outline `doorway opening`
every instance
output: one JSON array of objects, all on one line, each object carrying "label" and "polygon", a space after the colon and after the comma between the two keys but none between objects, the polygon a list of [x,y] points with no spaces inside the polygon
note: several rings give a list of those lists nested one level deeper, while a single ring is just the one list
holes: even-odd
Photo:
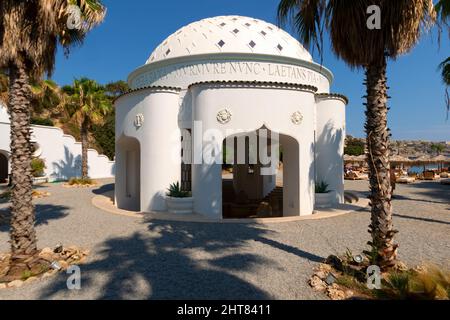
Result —
[{"label": "doorway opening", "polygon": [[274,134],[264,127],[255,131],[229,136],[223,141],[223,153],[224,159],[222,169],[222,215],[224,219],[231,218],[252,218],[279,217],[298,214],[299,206],[299,185],[298,180],[299,174],[299,149],[298,142],[290,136],[279,134]]},{"label": "doorway opening", "polygon": [[6,183],[8,180],[8,158],[1,150],[0,152],[0,183]]}]

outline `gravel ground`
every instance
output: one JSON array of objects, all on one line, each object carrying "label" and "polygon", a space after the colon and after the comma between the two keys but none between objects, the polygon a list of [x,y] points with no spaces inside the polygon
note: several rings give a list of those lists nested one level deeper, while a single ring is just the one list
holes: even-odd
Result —
[{"label": "gravel ground", "polygon": [[[81,267],[82,279],[81,290],[68,290],[66,286],[67,275],[63,274],[15,289],[0,290],[0,299],[325,299],[325,296],[312,290],[307,283],[313,267],[328,255],[342,253],[348,248],[356,253],[364,249],[369,237],[367,230],[370,216],[368,211],[355,212],[335,218],[264,225],[252,224],[212,224],[162,221],[151,221],[106,213],[92,206],[91,199],[96,193],[111,189],[110,181],[103,181],[103,187],[91,189],[65,189],[59,183],[41,189],[51,192],[51,197],[36,200],[38,247],[53,246],[60,242],[66,245],[73,244],[92,249],[88,263]],[[433,182],[423,182],[410,185],[398,185],[396,198],[394,202],[395,226],[400,232],[396,239],[400,243],[399,256],[410,266],[429,261],[450,267],[450,187]],[[0,251],[8,251],[8,226],[0,224]],[[366,181],[346,181],[347,190],[366,191],[368,186]],[[5,212],[7,204],[0,204],[0,214]]]}]

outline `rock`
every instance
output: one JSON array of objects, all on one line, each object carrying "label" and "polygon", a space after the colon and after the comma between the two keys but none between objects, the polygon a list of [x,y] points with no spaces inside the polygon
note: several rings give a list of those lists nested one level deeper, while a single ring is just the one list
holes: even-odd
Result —
[{"label": "rock", "polygon": [[57,271],[52,269],[48,271],[42,275],[42,278],[45,279],[53,276],[56,272]]},{"label": "rock", "polygon": [[322,271],[323,272],[328,273],[332,271],[332,269],[331,265],[322,263],[320,264],[319,265],[316,270],[318,271]]},{"label": "rock", "polygon": [[329,272],[322,271],[318,271],[314,274],[318,277],[323,280],[326,279],[327,276]]},{"label": "rock", "polygon": [[309,281],[310,286],[314,289],[318,291],[322,291],[326,289],[327,287],[326,283],[318,277],[315,275],[313,275]]},{"label": "rock", "polygon": [[59,253],[63,252],[63,248],[64,249],[62,244],[57,244],[59,245],[56,245],[54,249],[52,251],[55,253]]},{"label": "rock", "polygon": [[67,261],[63,260],[59,260],[58,262],[61,267],[62,270],[66,270],[69,266],[69,263]]},{"label": "rock", "polygon": [[46,248],[43,248],[39,254],[39,256],[44,255],[54,254],[53,253],[54,251],[50,248],[48,247],[44,247]]},{"label": "rock", "polygon": [[346,298],[352,298],[354,296],[354,292],[351,290],[346,290],[345,293]]},{"label": "rock", "polygon": [[55,260],[55,255],[53,254],[45,254],[40,255],[40,257],[41,259],[51,263],[51,262]]},{"label": "rock", "polygon": [[339,288],[335,283],[327,288],[327,295],[333,300],[342,300],[346,298],[345,292]]},{"label": "rock", "polygon": [[37,280],[37,277],[31,276],[33,277],[29,277],[29,278],[25,280],[25,284],[26,282],[27,284]]},{"label": "rock", "polygon": [[15,280],[13,281],[12,281],[8,283],[8,287],[18,288],[22,286],[24,283],[24,281],[20,280]]},{"label": "rock", "polygon": [[407,265],[404,263],[400,261],[398,262],[397,262],[394,268],[395,270],[400,271],[407,271],[408,269]]}]

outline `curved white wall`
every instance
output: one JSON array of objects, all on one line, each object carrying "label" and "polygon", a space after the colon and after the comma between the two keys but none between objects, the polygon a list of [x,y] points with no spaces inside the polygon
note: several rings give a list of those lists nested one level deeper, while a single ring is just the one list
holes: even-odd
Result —
[{"label": "curved white wall", "polygon": [[[236,85],[228,84],[202,84],[191,87],[193,102],[193,119],[202,123],[201,131],[194,127],[193,139],[194,143],[194,152],[203,141],[203,148],[212,142],[204,138],[203,133],[209,129],[215,129],[225,137],[229,135],[229,130],[242,130],[247,133],[260,128],[264,125],[269,129],[291,137],[298,141],[299,145],[297,154],[292,156],[296,169],[291,172],[299,184],[296,193],[287,195],[289,205],[285,211],[285,215],[308,215],[312,213],[314,204],[314,174],[312,164],[314,160],[313,150],[314,140],[314,116],[315,102],[314,93],[292,88],[285,88],[275,85],[267,87],[249,84]],[[221,177],[221,164],[210,164],[204,163],[193,165],[193,173],[192,180],[195,212],[212,218],[222,218]],[[216,118],[217,113],[224,109],[228,109],[232,113],[231,121],[225,124],[219,124]],[[303,122],[299,125],[294,124],[291,119],[292,114],[298,111],[303,115]],[[213,142],[215,149],[222,151],[222,140]]]},{"label": "curved white wall", "polygon": [[[140,211],[166,211],[165,194],[170,184],[179,181],[181,176],[181,135],[178,123],[178,118],[180,105],[179,92],[154,88],[139,91],[129,94],[118,99],[115,104],[116,110],[116,146],[117,170],[116,183],[119,187],[116,191],[116,200],[119,208],[130,209],[125,192],[120,186],[126,184],[126,162],[123,148],[120,143],[123,138],[135,138],[139,142],[140,148]],[[135,125],[136,117],[142,115],[144,120],[141,127]]]},{"label": "curved white wall", "polygon": [[322,180],[329,185],[329,189],[337,192],[337,197],[336,201],[340,203],[344,203],[344,182],[343,159],[345,135],[345,110],[346,104],[342,98],[326,96],[317,96],[316,119],[316,145],[315,149],[316,155],[316,179],[319,184]]},{"label": "curved white wall", "polygon": [[[46,165],[45,174],[49,179],[49,181],[53,181],[66,180],[72,177],[77,177],[81,176],[81,143],[76,141],[74,137],[67,135],[59,128],[46,126],[32,125],[32,142],[38,143],[41,150],[38,156],[45,161]],[[97,151],[93,149],[88,149],[88,173],[91,178],[97,179],[114,177],[114,161],[110,161],[105,155],[99,155]],[[9,118],[5,109],[0,110],[0,150],[10,152],[10,129]]]}]

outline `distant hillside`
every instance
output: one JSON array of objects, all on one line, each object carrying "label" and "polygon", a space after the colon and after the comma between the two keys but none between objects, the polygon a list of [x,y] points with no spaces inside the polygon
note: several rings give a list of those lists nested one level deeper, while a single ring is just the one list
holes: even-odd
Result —
[{"label": "distant hillside", "polygon": [[[450,155],[450,141],[434,142],[418,140],[391,140],[390,146],[390,150],[392,155],[412,156],[425,155],[429,155],[446,154]],[[365,142],[366,142],[364,138],[356,138],[349,135],[346,138],[346,146],[357,144],[355,145],[361,144],[365,146]]]}]

